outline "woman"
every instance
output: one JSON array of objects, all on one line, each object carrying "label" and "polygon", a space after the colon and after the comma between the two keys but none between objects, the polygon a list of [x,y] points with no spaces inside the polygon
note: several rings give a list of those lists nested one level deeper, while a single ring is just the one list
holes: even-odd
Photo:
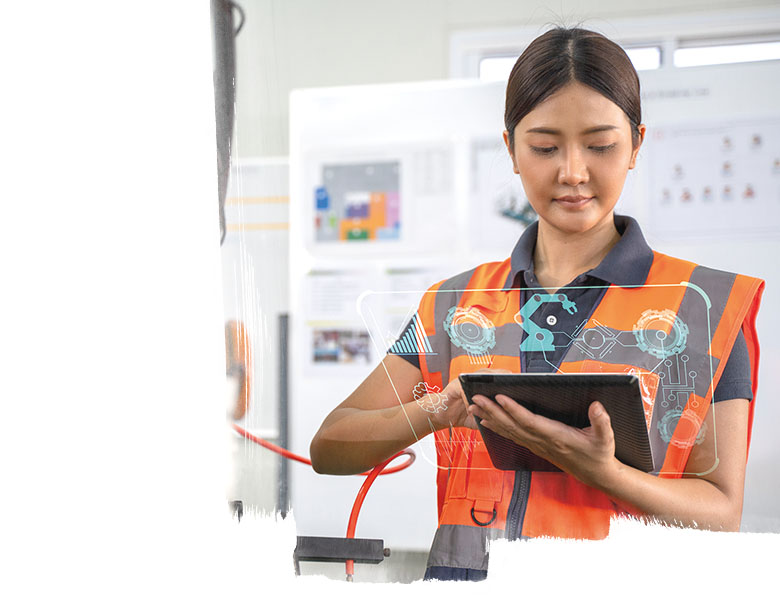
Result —
[{"label": "woman", "polygon": [[[413,327],[422,326],[436,352],[409,358],[389,354],[369,377],[327,417],[310,445],[314,468],[321,473],[348,474],[367,469],[414,442],[422,431],[435,431],[438,466],[439,525],[429,557],[426,578],[480,580],[487,572],[486,540],[500,536],[512,539],[541,536],[598,539],[606,537],[612,515],[633,514],[681,525],[735,531],[740,526],[745,468],[758,362],[758,345],[754,325],[763,285],[760,280],[709,269],[651,251],[635,220],[613,214],[628,171],[634,167],[646,130],[641,120],[638,77],[623,49],[599,34],[581,29],[554,29],[534,40],[518,59],[507,84],[504,141],[539,221],[523,233],[509,259],[483,265],[433,286],[421,301]],[[644,388],[649,432],[665,449],[659,477],[622,464],[615,458],[614,433],[601,403],[593,402],[589,409],[590,427],[581,430],[532,414],[502,395],[494,402],[480,396],[468,407],[458,381],[459,373],[475,371],[474,349],[457,336],[452,320],[460,315],[485,324],[485,350],[493,370],[512,372],[631,372],[639,375]],[[473,418],[557,466],[561,472],[500,471],[493,468]],[[564,332],[569,341],[537,340],[528,331]]]}]

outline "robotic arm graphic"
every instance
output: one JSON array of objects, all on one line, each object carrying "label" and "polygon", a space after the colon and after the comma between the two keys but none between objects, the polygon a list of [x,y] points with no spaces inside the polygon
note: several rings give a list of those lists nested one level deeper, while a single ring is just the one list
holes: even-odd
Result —
[{"label": "robotic arm graphic", "polygon": [[530,319],[531,315],[536,312],[542,304],[549,302],[560,302],[565,310],[570,314],[574,315],[577,311],[575,303],[569,300],[565,294],[534,294],[514,317],[515,322],[527,332],[528,336],[520,346],[520,351],[555,351],[554,337],[551,331],[538,326]]}]

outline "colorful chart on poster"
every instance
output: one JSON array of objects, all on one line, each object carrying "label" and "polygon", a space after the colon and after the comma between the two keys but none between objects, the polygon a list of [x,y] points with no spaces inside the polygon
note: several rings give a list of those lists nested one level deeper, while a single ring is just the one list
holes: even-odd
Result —
[{"label": "colorful chart on poster", "polygon": [[322,165],[322,184],[314,189],[316,242],[373,242],[383,240],[396,240],[400,239],[401,223],[399,187],[400,166],[398,161],[356,164]]}]

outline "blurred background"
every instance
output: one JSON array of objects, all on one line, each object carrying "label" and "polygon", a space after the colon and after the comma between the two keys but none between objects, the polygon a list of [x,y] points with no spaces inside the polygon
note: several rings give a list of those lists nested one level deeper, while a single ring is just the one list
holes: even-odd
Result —
[{"label": "blurred background", "polygon": [[[243,372],[234,379],[229,419],[256,435],[308,457],[308,444],[325,415],[349,394],[381,358],[414,309],[420,293],[435,281],[485,261],[504,259],[532,217],[502,145],[504,87],[511,65],[529,42],[553,25],[580,26],[601,32],[626,48],[640,75],[647,140],[627,181],[617,212],[637,217],[652,248],[716,268],[762,277],[768,282],[759,319],[762,360],[742,523],[743,532],[780,532],[780,514],[774,492],[780,485],[780,448],[773,442],[780,411],[772,397],[779,384],[780,334],[777,255],[780,245],[780,12],[776,1],[696,0],[466,1],[238,0],[232,12],[235,23],[235,98],[230,170],[225,192],[222,261],[226,340]],[[228,499],[241,501],[245,510],[294,515],[298,535],[343,536],[360,478],[321,476],[237,435],[230,437],[232,457]],[[357,580],[412,581],[421,578],[436,519],[432,446],[425,440],[416,445],[419,459],[409,470],[378,480],[368,496],[358,526],[358,537],[381,537],[394,553],[379,566],[356,566]],[[343,566],[308,563],[301,572],[343,578]]]}]

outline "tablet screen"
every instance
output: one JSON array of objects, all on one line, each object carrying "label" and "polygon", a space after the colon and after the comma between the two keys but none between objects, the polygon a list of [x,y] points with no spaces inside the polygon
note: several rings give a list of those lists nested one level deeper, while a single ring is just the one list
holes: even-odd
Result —
[{"label": "tablet screen", "polygon": [[[648,437],[638,377],[625,374],[501,374],[478,373],[460,375],[460,381],[470,404],[473,396],[479,394],[494,400],[496,395],[502,394],[511,398],[532,412],[577,428],[589,427],[588,409],[591,403],[597,400],[603,404],[610,417],[615,436],[616,456],[621,462],[649,473],[654,470],[651,447]],[[486,428],[478,420],[478,426],[495,467],[504,470],[558,471],[557,467],[526,449]]]}]

